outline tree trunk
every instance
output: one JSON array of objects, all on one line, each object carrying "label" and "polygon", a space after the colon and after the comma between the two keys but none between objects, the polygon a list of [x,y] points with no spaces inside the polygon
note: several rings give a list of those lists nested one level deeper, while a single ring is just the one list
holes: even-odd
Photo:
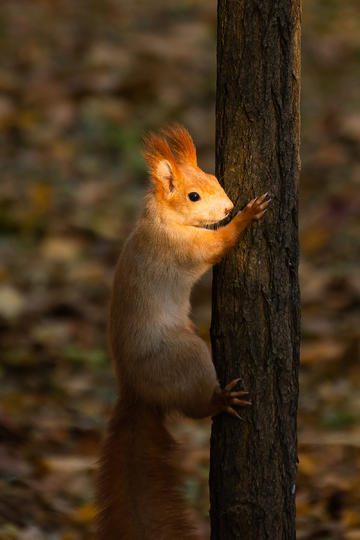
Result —
[{"label": "tree trunk", "polygon": [[297,460],[296,418],[297,414],[300,328],[300,306],[298,280],[297,184],[299,168],[300,12],[300,0],[218,0],[218,63],[216,127],[216,170],[217,176],[238,210],[256,196],[268,191],[272,199],[268,212],[244,233],[238,246],[214,269],[213,288],[213,313],[211,329],[214,362],[222,385],[237,377],[241,377],[241,386],[250,392],[252,407],[238,411],[244,420],[240,421],[224,414],[214,419],[211,441],[211,462],[210,483],[212,540],[260,540],[295,539],[295,480]]}]

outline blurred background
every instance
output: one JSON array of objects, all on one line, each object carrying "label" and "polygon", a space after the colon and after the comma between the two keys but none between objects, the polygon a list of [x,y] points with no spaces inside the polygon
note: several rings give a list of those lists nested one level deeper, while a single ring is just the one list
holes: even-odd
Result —
[{"label": "blurred background", "polygon": [[[216,56],[216,0],[160,0],[129,2],[117,0],[2,0],[0,7],[0,350],[0,540],[77,540],[90,538],[93,530],[93,479],[100,438],[114,398],[114,382],[106,347],[106,311],[114,265],[124,239],[134,223],[147,181],[144,163],[139,152],[144,131],[176,120],[189,128],[197,145],[200,166],[211,173],[214,169],[214,117]],[[360,356],[360,3],[356,0],[303,0],[302,135],[302,157],[300,227],[302,255],[300,270],[303,308],[297,504],[298,539],[360,539]],[[186,493],[195,506],[204,531],[207,526],[208,500],[207,486],[209,421],[198,422],[184,421],[175,430],[190,449],[182,463]],[[208,337],[211,275],[207,275],[194,292],[194,318],[202,335]]]}]

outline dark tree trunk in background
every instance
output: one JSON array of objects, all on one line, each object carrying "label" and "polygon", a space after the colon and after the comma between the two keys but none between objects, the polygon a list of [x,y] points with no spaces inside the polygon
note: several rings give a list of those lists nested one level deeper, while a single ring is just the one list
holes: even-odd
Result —
[{"label": "dark tree trunk in background", "polygon": [[300,11],[300,0],[218,0],[218,65],[216,127],[216,174],[238,210],[252,198],[268,191],[272,198],[270,208],[260,222],[254,224],[244,233],[238,246],[214,269],[213,292],[213,314],[211,331],[214,361],[222,385],[237,377],[241,377],[242,387],[250,391],[253,407],[239,410],[244,422],[222,414],[214,420],[211,443],[211,472],[210,476],[212,540],[266,540],[295,539],[295,479],[297,460],[296,418],[297,414],[300,325],[300,307],[297,269],[298,265],[297,186],[299,166]]}]

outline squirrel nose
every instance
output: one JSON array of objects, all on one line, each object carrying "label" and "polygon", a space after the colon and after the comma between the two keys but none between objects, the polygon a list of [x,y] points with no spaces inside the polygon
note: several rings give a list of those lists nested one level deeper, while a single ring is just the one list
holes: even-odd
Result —
[{"label": "squirrel nose", "polygon": [[225,208],[225,214],[228,215],[231,211],[233,209],[233,205],[231,205],[233,204],[229,205],[226,207]]}]

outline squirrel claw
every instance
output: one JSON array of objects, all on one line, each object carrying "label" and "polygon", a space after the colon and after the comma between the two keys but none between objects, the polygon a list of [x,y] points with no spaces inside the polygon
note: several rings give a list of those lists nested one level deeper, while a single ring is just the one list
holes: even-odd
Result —
[{"label": "squirrel claw", "polygon": [[228,406],[229,407],[226,407],[225,411],[229,414],[235,417],[240,420],[244,420],[243,419],[232,407]]},{"label": "squirrel claw", "polygon": [[233,398],[232,400],[232,404],[242,406],[251,406],[253,402],[245,400],[240,400],[236,398]]},{"label": "squirrel claw", "polygon": [[[258,203],[260,203],[261,204],[267,196],[268,194],[268,192],[267,192],[262,195],[258,197],[257,196]],[[267,199],[270,200],[272,199]]]},{"label": "squirrel claw", "polygon": [[236,385],[240,380],[240,378],[237,378],[232,381],[225,386],[224,391],[228,392],[233,389],[232,388],[236,386]]},{"label": "squirrel claw", "polygon": [[230,396],[233,398],[234,397],[240,397],[245,396],[249,394],[249,392],[245,391],[238,391],[234,392],[230,392]]}]

